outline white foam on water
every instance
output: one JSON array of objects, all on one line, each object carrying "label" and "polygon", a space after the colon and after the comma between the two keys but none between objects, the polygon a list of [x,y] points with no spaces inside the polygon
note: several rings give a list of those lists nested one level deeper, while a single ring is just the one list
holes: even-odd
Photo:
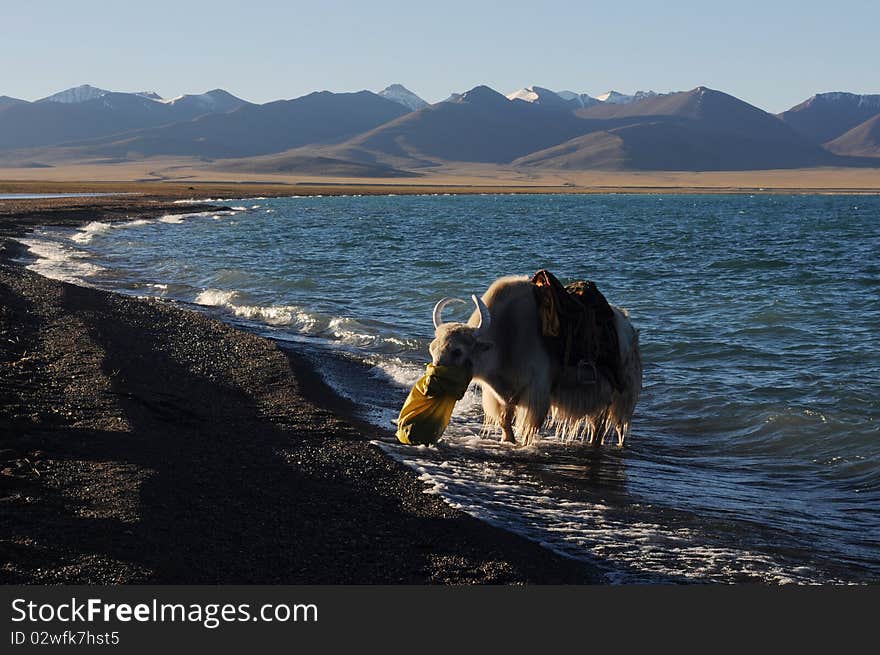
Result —
[{"label": "white foam on water", "polygon": [[85,283],[85,278],[93,276],[104,270],[101,266],[87,261],[90,254],[71,247],[59,241],[39,237],[35,238],[18,239],[20,243],[27,247],[29,254],[36,259],[26,267],[27,269],[51,279],[74,283]]},{"label": "white foam on water", "polygon": [[423,368],[413,363],[394,356],[394,358],[377,358],[371,362],[373,365],[370,371],[370,375],[374,377],[393,384],[402,389],[408,388],[413,386],[423,374]]},{"label": "white foam on water", "polygon": [[332,317],[328,324],[328,328],[333,338],[344,343],[360,347],[366,347],[375,342],[376,336],[364,330],[358,321],[347,317]]},{"label": "white foam on water", "polygon": [[187,219],[199,217],[211,217],[216,219],[222,216],[231,216],[236,214],[238,212],[231,210],[225,210],[227,211],[213,212],[197,212],[181,214],[167,214],[159,218],[157,221],[168,224],[181,224]]},{"label": "white foam on water", "polygon": [[233,314],[238,317],[274,326],[291,326],[304,333],[309,333],[318,322],[315,316],[307,312],[300,307],[292,305],[259,305],[239,304],[234,301],[242,295],[237,290],[225,290],[209,288],[198,293],[194,299],[194,303],[205,306],[222,307],[227,309]]},{"label": "white foam on water", "polygon": [[78,229],[70,238],[75,242],[85,244],[90,243],[97,234],[107,232],[112,229],[112,224],[105,222],[93,221]]},{"label": "white foam on water", "polygon": [[316,316],[300,308],[299,307],[294,315],[294,320],[299,329],[299,331],[308,334],[313,332],[318,324],[318,320]]},{"label": "white foam on water", "polygon": [[155,222],[149,219],[135,219],[120,223],[113,223],[98,221],[94,221],[77,229],[69,238],[73,241],[82,244],[86,244],[91,243],[96,236],[110,232],[112,230],[123,229],[142,226]]},{"label": "white foam on water", "polygon": [[351,319],[338,317],[325,318],[294,305],[256,305],[236,302],[241,296],[240,291],[208,288],[198,293],[193,302],[200,305],[225,308],[238,317],[274,326],[288,326],[301,333],[308,335],[322,334],[328,331],[340,336],[340,340],[360,341],[369,335],[340,330],[339,326],[349,323]]},{"label": "white foam on water", "polygon": [[189,199],[181,199],[173,201],[173,204],[197,204],[211,202],[224,202],[241,201],[241,198],[207,198],[197,199],[191,198]]},{"label": "white foam on water", "polygon": [[271,306],[239,305],[229,304],[228,306],[236,316],[252,320],[256,320],[271,325],[289,325],[296,322],[300,322],[301,317],[306,316],[304,323],[308,323],[308,316],[297,307],[293,306]]},{"label": "white foam on water", "polygon": [[167,284],[157,283],[149,283],[145,286],[152,290],[152,294],[147,296],[148,298],[163,297],[167,294],[169,286]]},{"label": "white foam on water", "polygon": [[225,306],[229,305],[232,299],[237,295],[237,291],[227,291],[209,288],[202,291],[198,294],[194,300],[196,304],[208,306]]}]

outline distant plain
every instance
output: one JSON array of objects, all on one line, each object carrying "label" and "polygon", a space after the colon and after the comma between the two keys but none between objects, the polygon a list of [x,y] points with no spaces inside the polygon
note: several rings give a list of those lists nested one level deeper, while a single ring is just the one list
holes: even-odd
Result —
[{"label": "distant plain", "polygon": [[650,193],[654,192],[709,193],[802,193],[815,192],[838,193],[880,193],[880,168],[823,168],[741,171],[690,172],[682,171],[524,171],[502,166],[475,164],[442,167],[412,178],[368,178],[309,176],[293,174],[263,174],[220,171],[191,158],[179,159],[157,159],[109,164],[91,163],[63,164],[47,168],[0,168],[0,193],[32,193],[114,191],[133,192],[162,197],[195,197],[250,195],[317,195],[396,193],[484,193],[501,192],[534,193]]}]

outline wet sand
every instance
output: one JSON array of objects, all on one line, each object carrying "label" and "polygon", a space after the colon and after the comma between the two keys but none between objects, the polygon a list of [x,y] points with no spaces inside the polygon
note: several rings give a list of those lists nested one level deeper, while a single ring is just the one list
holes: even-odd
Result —
[{"label": "wet sand", "polygon": [[599,581],[598,573],[526,540],[473,519],[424,491],[416,474],[387,458],[368,441],[379,436],[375,429],[346,418],[346,403],[332,393],[304,359],[266,340],[169,302],[142,300],[48,280],[13,262],[22,249],[7,238],[42,224],[67,225],[203,209],[170,204],[173,198],[117,198],[0,202],[0,526],[0,582],[34,584],[231,583],[465,583],[587,583]]}]

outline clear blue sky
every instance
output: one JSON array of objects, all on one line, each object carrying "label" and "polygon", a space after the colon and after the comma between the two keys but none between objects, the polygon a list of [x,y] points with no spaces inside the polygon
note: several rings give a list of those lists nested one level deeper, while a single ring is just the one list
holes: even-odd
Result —
[{"label": "clear blue sky", "polygon": [[347,1],[189,0],[147,0],[142,2],[82,0],[19,2],[3,0],[0,6],[0,94],[34,100],[66,87],[87,83],[113,90],[154,90],[167,97],[221,87],[254,102],[296,97],[314,90],[379,90],[393,82],[402,83],[431,102],[482,83],[506,93],[530,84],[597,94],[612,88],[626,93],[638,89],[681,90],[703,85],[729,92],[769,111],[778,112],[819,91],[842,90],[880,93],[880,0],[791,1],[743,0],[715,4],[708,1],[593,0],[509,2],[442,0],[431,2],[384,0]]}]

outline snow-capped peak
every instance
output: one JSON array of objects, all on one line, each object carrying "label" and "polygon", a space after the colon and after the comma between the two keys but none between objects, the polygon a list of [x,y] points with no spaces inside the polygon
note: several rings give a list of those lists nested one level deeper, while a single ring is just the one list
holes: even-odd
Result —
[{"label": "snow-capped peak", "polygon": [[507,95],[508,100],[522,100],[526,102],[536,102],[540,100],[541,94],[535,89],[541,89],[541,87],[530,86],[528,87],[522,88]]},{"label": "snow-capped peak", "polygon": [[[104,97],[114,93],[110,91],[85,84],[58,92],[40,100],[37,102],[54,102],[64,104],[77,104],[87,102],[95,99]],[[162,101],[161,96],[153,91],[142,91],[127,94],[155,101]]]},{"label": "snow-capped peak", "polygon": [[79,86],[67,89],[54,94],[42,99],[43,102],[55,102],[65,104],[74,104],[86,102],[93,99],[102,97],[111,92],[85,84]]},{"label": "snow-capped peak", "polygon": [[239,107],[247,103],[222,89],[215,89],[201,94],[185,94],[169,99],[159,100],[163,103],[171,106],[183,104],[199,107],[206,111],[215,112],[225,112],[230,111]]},{"label": "snow-capped peak", "polygon": [[601,102],[604,102],[610,104],[628,104],[637,101],[657,96],[658,94],[653,91],[638,91],[631,95],[623,94],[613,90],[612,90],[595,97]]},{"label": "snow-capped peak", "polygon": [[[635,92],[633,96],[633,101],[637,101],[655,97],[659,95],[666,95],[664,94],[658,94],[657,92],[649,90],[645,91],[639,91]],[[701,87],[703,94],[708,89]]]},{"label": "snow-capped peak", "polygon": [[844,102],[857,105],[860,108],[866,108],[871,109],[875,108],[880,109],[880,94],[855,94],[847,92],[827,92],[814,95],[810,100],[821,100],[827,102]]},{"label": "snow-capped peak", "polygon": [[173,105],[178,104],[183,101],[186,101],[190,99],[200,104],[208,104],[212,101],[209,97],[204,97],[208,94],[201,95],[183,94],[172,98],[165,98],[158,100],[162,103],[168,105]]},{"label": "snow-capped peak", "polygon": [[428,106],[426,101],[400,84],[392,84],[379,92],[378,95],[395,102],[408,108],[414,112]]},{"label": "snow-capped peak", "polygon": [[632,102],[634,96],[623,94],[613,90],[599,95],[596,97],[601,102],[612,104],[626,104]]},{"label": "snow-capped peak", "polygon": [[563,99],[579,107],[587,107],[598,104],[599,100],[585,93],[577,93],[567,90],[557,91],[557,95]]},{"label": "snow-capped peak", "polygon": [[594,104],[595,100],[586,94],[577,94],[569,91],[557,92],[536,85],[532,85],[513,92],[506,96],[510,101],[517,100],[548,106],[564,108],[578,108]]},{"label": "snow-capped peak", "polygon": [[566,104],[570,107],[578,108],[591,106],[601,102],[611,104],[627,104],[659,95],[653,91],[638,91],[631,95],[625,94],[612,90],[595,97],[585,93],[576,93],[568,90],[554,91],[534,85],[512,92],[506,96],[511,100],[521,100],[527,102],[548,105],[558,105]]}]

